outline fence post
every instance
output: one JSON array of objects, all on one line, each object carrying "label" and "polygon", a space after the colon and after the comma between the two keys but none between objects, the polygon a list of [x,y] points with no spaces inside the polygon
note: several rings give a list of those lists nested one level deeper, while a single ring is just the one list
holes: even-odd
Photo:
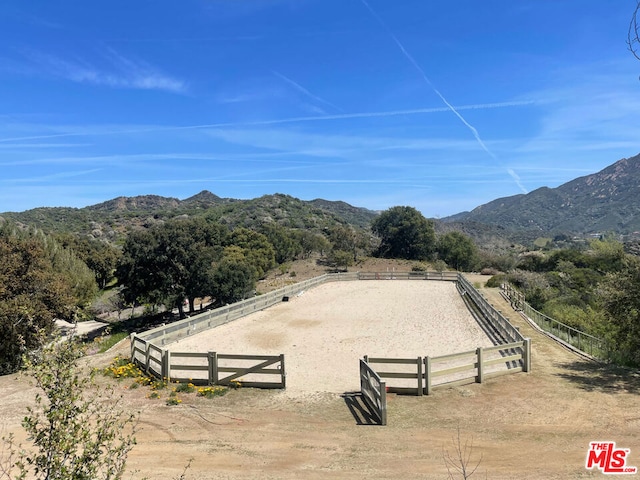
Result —
[{"label": "fence post", "polygon": [[217,352],[207,352],[208,360],[208,385],[216,385],[218,381]]},{"label": "fence post", "polygon": [[380,421],[380,425],[385,426],[387,425],[387,411],[386,388],[386,382],[380,382],[380,412],[381,416]]},{"label": "fence post", "polygon": [[426,395],[431,395],[432,391],[431,378],[431,358],[428,356],[424,358],[425,369],[424,373],[425,383],[425,391]]},{"label": "fence post", "polygon": [[581,333],[582,332],[578,331],[577,336],[578,350],[582,350],[581,345]]},{"label": "fence post", "polygon": [[476,351],[477,355],[477,372],[478,374],[476,378],[476,382],[479,383],[483,383],[483,351],[482,347],[478,347]]},{"label": "fence post", "polygon": [[281,380],[282,388],[286,390],[286,379],[285,362],[285,358],[284,354],[280,354],[281,374]]},{"label": "fence post", "polygon": [[136,362],[135,361],[135,342],[136,334],[131,332],[130,337],[130,358],[132,363]]},{"label": "fence post", "polygon": [[168,350],[164,350],[164,365],[162,369],[163,371],[163,380],[165,380],[168,384],[170,381],[171,377],[170,372],[171,374],[171,352]]},{"label": "fence post", "polygon": [[422,357],[417,357],[418,383],[418,396],[422,396],[423,394],[423,371],[422,373],[423,367],[423,362]]},{"label": "fence post", "polygon": [[524,341],[524,349],[523,347],[524,360],[523,371],[528,373],[531,369],[531,339],[529,338],[525,338]]},{"label": "fence post", "polygon": [[149,369],[150,359],[150,347],[149,349],[150,342],[146,341],[145,342],[145,370],[147,374],[149,374],[150,368]]}]

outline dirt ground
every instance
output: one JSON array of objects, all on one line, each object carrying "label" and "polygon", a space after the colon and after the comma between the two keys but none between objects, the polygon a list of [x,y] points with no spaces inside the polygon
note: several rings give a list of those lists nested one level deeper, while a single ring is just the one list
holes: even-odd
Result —
[{"label": "dirt ground", "polygon": [[[496,289],[480,288],[481,292],[532,340],[532,372],[499,377],[480,384],[436,390],[432,396],[417,397],[388,395],[388,426],[364,425],[353,412],[352,399],[335,393],[318,393],[296,399],[277,391],[240,389],[211,400],[184,393],[181,405],[167,406],[164,399],[148,399],[148,389],[126,389],[127,383],[119,384],[127,406],[140,414],[139,442],[129,456],[129,469],[138,471],[134,478],[177,478],[192,458],[186,479],[370,479],[442,479],[449,478],[443,457],[448,453],[454,456],[457,431],[470,454],[470,464],[480,463],[474,478],[507,479],[565,479],[598,477],[602,474],[585,470],[585,460],[590,441],[614,440],[618,447],[630,449],[627,465],[640,466],[640,377],[637,372],[610,368],[579,357],[533,329],[504,302]],[[23,438],[19,422],[36,393],[23,376],[0,377],[0,427]],[[92,365],[105,365],[115,356],[115,351],[89,358]],[[478,276],[470,279],[478,286],[488,278]],[[115,349],[127,353],[128,345],[122,344]]]}]

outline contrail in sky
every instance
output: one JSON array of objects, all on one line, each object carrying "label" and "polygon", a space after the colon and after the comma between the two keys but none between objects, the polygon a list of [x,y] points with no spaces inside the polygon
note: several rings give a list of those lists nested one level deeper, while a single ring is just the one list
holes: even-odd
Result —
[{"label": "contrail in sky", "polygon": [[[195,125],[141,128],[124,130],[108,130],[89,132],[73,132],[56,134],[15,137],[0,139],[0,143],[16,141],[36,140],[69,137],[112,135],[136,133],[165,132],[183,130],[193,130],[211,128],[255,126],[265,126],[292,123],[349,119],[390,117],[394,116],[424,114],[452,111],[450,107],[432,107],[425,108],[376,112],[363,112],[313,116],[293,117],[281,119],[263,120],[244,122],[231,122]],[[537,103],[531,100],[517,101],[462,105],[454,107],[456,111],[525,106]]]},{"label": "contrail in sky", "polygon": [[343,110],[337,106],[330,102],[312,93],[298,83],[282,74],[276,71],[272,70],[272,73],[279,78],[287,83],[295,89],[302,93],[308,97],[318,102],[328,106],[338,111],[343,112]]},{"label": "contrail in sky", "polygon": [[[465,126],[471,131],[481,148],[496,161],[499,159],[490,151],[480,136],[476,128],[471,125],[459,112],[442,94],[434,85],[424,71],[391,30],[378,14],[372,8],[365,0],[360,0],[363,4],[393,40],[405,57],[419,73],[427,84],[442,101],[452,113],[454,113]],[[508,169],[508,173],[513,178],[524,193],[528,193],[521,183],[519,178],[512,169]]]}]

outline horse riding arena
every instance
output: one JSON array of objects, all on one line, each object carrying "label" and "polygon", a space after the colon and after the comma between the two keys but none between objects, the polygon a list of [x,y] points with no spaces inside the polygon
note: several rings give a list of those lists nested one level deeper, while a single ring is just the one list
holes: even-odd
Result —
[{"label": "horse riding arena", "polygon": [[[465,328],[477,328],[452,282],[387,281],[377,289],[376,281],[329,282],[255,314],[260,318],[266,314],[273,324],[290,322],[277,347],[256,350],[258,342],[275,341],[273,337],[257,336],[271,330],[252,330],[252,315],[189,337],[189,342],[204,341],[198,351],[286,354],[287,390],[247,388],[229,391],[225,396],[209,399],[191,394],[180,395],[183,404],[167,406],[168,392],[162,391],[159,399],[151,398],[148,388],[130,388],[129,383],[115,383],[127,411],[140,416],[137,444],[130,454],[126,477],[247,480],[251,479],[284,480],[349,479],[380,478],[398,480],[413,478],[441,480],[451,478],[442,459],[446,452],[455,453],[456,437],[469,446],[471,463],[481,462],[474,478],[543,480],[598,477],[598,473],[585,471],[585,455],[593,439],[612,439],[622,448],[631,449],[629,465],[640,465],[640,419],[636,413],[640,380],[639,374],[589,362],[535,330],[494,289],[480,286],[480,293],[532,342],[533,369],[529,373],[503,376],[486,382],[437,389],[427,397],[388,395],[388,424],[384,427],[359,424],[341,393],[359,388],[357,366],[363,355],[397,355],[438,355],[435,338],[427,324],[430,315],[443,314],[444,322],[433,322],[441,333],[459,308],[466,327],[452,328],[451,339],[444,336],[444,352],[475,349],[478,342],[458,346]],[[37,388],[22,374],[0,377],[0,428],[27,443],[21,424],[27,406],[33,407]],[[297,372],[297,349],[318,340],[318,336],[342,343],[340,350],[351,351],[343,364],[328,368],[335,354],[325,349],[315,353],[310,367]],[[124,342],[112,352],[86,357],[90,366],[103,369],[116,355],[127,355],[129,344]],[[338,313],[327,320],[343,319],[324,331],[313,331],[311,323],[321,321],[320,312],[341,305]],[[399,324],[410,324],[414,306],[420,327],[409,329],[409,334],[399,339]],[[375,293],[363,294],[361,309],[348,313],[361,293],[346,290],[357,287]],[[378,351],[378,341],[362,347],[351,343],[366,341],[368,336],[386,339]],[[368,320],[353,334],[348,334],[349,322]],[[387,308],[392,308],[390,325],[380,323]],[[186,344],[178,349],[170,342],[163,347],[184,352]],[[483,285],[483,277],[472,277],[473,284]],[[191,458],[192,462],[184,477],[179,477]],[[314,300],[316,307],[301,308]],[[344,382],[336,382],[344,374]]]},{"label": "horse riding arena", "polygon": [[228,354],[284,355],[286,359],[286,390],[282,393],[293,398],[321,392],[340,394],[360,390],[358,360],[365,355],[374,357],[413,358],[421,356],[438,356],[473,350],[479,347],[490,347],[494,344],[474,318],[458,291],[454,282],[444,281],[405,281],[370,280],[326,283],[302,292],[278,304],[228,323],[191,336],[166,346],[171,352],[202,352],[213,351]]}]

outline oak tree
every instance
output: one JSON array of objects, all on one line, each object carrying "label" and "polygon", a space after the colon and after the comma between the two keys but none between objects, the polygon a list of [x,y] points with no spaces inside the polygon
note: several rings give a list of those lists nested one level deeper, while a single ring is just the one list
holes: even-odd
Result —
[{"label": "oak tree", "polygon": [[372,221],[372,231],[381,239],[377,254],[382,257],[389,258],[398,258],[414,260],[425,260],[430,258],[434,252],[436,240],[433,222],[427,219],[413,207],[405,206],[395,206],[383,212]]}]

